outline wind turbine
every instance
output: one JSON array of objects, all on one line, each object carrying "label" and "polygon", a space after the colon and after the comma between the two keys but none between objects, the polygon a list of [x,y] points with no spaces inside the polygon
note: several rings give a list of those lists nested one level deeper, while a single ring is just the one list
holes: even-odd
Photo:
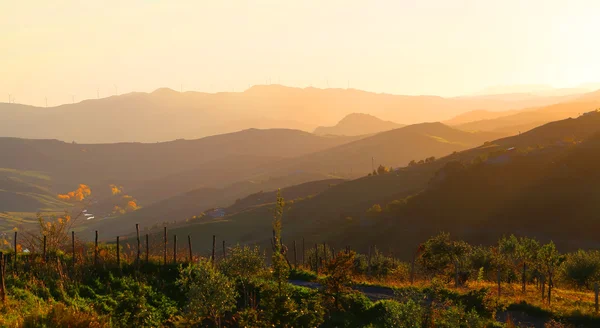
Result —
[{"label": "wind turbine", "polygon": [[47,98],[46,96],[45,98],[45,107],[47,108],[48,107]]}]

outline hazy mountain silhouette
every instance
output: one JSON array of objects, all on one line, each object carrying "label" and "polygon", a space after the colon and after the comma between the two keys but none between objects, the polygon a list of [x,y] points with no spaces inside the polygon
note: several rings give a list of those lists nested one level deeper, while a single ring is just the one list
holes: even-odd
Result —
[{"label": "hazy mountain silhouette", "polygon": [[372,134],[384,131],[388,131],[405,126],[403,125],[389,121],[385,121],[368,114],[358,113],[354,113],[346,116],[334,126],[328,127],[324,127],[322,126],[315,129],[314,133],[318,135],[337,135],[354,136]]},{"label": "hazy mountain silhouette", "polygon": [[[502,113],[498,113],[499,117],[495,114],[487,114],[476,113],[471,116],[476,120],[467,123],[465,117],[470,115],[459,116],[449,121],[456,127],[468,131],[494,131],[515,134],[526,131],[549,122],[560,120],[570,117],[576,117],[593,109],[600,107],[600,91],[596,91],[580,95],[578,95],[575,99],[547,106],[530,108]],[[492,117],[484,117],[484,115],[492,115]]]},{"label": "hazy mountain silhouette", "polygon": [[294,88],[277,85],[253,86],[244,92],[203,93],[199,92],[177,92],[170,89],[159,89],[151,93],[132,93],[100,99],[87,100],[77,103],[45,108],[14,104],[0,103],[0,136],[41,139],[56,139],[69,142],[74,141],[81,143],[150,142],[173,140],[181,138],[192,139],[256,127],[267,128],[287,128],[311,131],[316,127],[331,125],[349,113],[367,113],[385,120],[406,123],[445,120],[464,112],[479,109],[497,111],[547,105],[559,102],[561,97],[534,97],[512,100],[478,97],[445,98],[434,96],[409,96],[372,93],[353,89],[340,89]]}]

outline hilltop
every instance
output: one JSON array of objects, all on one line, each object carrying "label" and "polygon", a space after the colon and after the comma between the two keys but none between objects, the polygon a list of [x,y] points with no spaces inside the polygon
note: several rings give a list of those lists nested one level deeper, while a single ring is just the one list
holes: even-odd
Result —
[{"label": "hilltop", "polygon": [[315,129],[314,133],[318,135],[342,135],[349,136],[366,135],[395,129],[403,127],[404,125],[399,124],[389,121],[385,121],[368,114],[358,113],[354,113],[346,116],[334,126],[326,127],[322,126]]},{"label": "hilltop", "polygon": [[482,109],[497,111],[547,105],[560,102],[562,98],[537,96],[526,99],[510,100],[480,97],[445,98],[434,96],[412,96],[380,94],[352,89],[337,89],[295,88],[276,85],[253,86],[244,92],[205,93],[201,92],[179,92],[165,88],[149,93],[138,92],[46,108],[15,104],[0,103],[0,136],[36,139],[55,139],[69,142],[90,143],[141,142],[169,141],[182,138],[192,139],[238,131],[250,128],[285,128],[312,131],[318,126],[332,125],[348,113],[367,113],[393,122],[412,123],[445,120],[468,111]]}]

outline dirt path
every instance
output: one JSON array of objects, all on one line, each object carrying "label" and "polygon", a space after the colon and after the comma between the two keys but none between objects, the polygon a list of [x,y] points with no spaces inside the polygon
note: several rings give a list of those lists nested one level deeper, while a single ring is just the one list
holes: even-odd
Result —
[{"label": "dirt path", "polygon": [[[496,320],[505,324],[509,319],[518,327],[528,327],[543,328],[545,323],[547,322],[547,319],[532,316],[524,312],[512,311],[503,311],[496,314]],[[394,295],[394,290],[388,287],[372,286],[354,286],[353,289],[362,293],[372,301],[376,301],[386,299],[393,299]],[[315,289],[321,288],[323,286],[316,282],[312,282],[299,280],[290,280],[289,283],[299,286]]]}]

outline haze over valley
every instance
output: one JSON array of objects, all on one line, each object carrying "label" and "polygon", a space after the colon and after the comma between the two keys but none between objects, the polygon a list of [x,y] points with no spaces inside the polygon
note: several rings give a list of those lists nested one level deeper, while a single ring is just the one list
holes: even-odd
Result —
[{"label": "haze over valley", "polygon": [[463,328],[514,327],[559,328],[600,327],[600,201],[600,46],[594,37],[600,29],[600,2],[588,0],[422,1],[174,1],[64,1],[0,1],[0,327],[278,327]]}]

